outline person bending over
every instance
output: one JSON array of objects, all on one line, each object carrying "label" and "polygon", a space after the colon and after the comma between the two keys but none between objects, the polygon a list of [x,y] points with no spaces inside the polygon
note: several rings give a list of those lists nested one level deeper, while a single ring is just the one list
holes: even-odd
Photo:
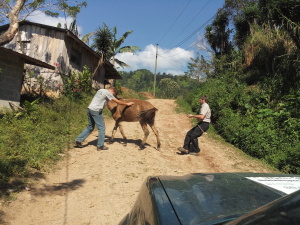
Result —
[{"label": "person bending over", "polygon": [[87,109],[88,125],[85,130],[83,130],[75,140],[75,147],[83,148],[81,147],[83,147],[82,143],[91,133],[94,129],[95,125],[97,126],[98,130],[98,135],[97,150],[108,150],[108,147],[104,145],[105,133],[105,125],[104,118],[102,114],[102,110],[106,105],[109,100],[112,100],[119,104],[124,105],[130,106],[134,104],[135,103],[131,102],[126,103],[117,99],[116,97],[118,93],[118,92],[117,88],[112,87],[108,89],[99,89],[93,98],[90,104]]}]

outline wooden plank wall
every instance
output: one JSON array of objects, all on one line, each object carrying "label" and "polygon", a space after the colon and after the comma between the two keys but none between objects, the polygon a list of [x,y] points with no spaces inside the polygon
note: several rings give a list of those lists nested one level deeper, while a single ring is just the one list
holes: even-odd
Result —
[{"label": "wooden plank wall", "polygon": [[[54,91],[59,90],[59,84],[62,84],[62,75],[68,75],[72,71],[78,72],[83,70],[84,65],[89,67],[92,73],[97,66],[98,60],[94,54],[93,54],[84,47],[69,36],[66,35],[66,32],[36,25],[26,24],[20,27],[21,33],[20,31],[21,42],[24,48],[24,53],[27,55],[39,60],[46,62],[51,65],[60,65],[55,72],[44,68],[39,68],[27,65],[27,68],[33,71],[37,76],[41,75],[44,77],[46,86]],[[99,69],[95,76],[95,84],[99,87],[103,88],[105,72],[103,69]],[[70,62],[71,52],[74,49],[81,53],[81,63],[80,67]],[[21,50],[18,35],[9,43],[10,47],[11,48],[21,53]],[[35,78],[33,78],[33,84]]]}]

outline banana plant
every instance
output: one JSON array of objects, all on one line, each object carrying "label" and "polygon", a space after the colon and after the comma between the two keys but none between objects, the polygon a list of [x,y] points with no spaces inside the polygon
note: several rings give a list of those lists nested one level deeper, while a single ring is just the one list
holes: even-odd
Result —
[{"label": "banana plant", "polygon": [[36,106],[36,105],[39,101],[39,99],[37,99],[35,100],[31,102],[30,102],[26,100],[25,99],[24,106],[24,107],[20,109],[20,111],[14,116],[18,118],[24,116],[24,115],[28,115],[32,112],[36,111],[37,110],[35,106]]}]

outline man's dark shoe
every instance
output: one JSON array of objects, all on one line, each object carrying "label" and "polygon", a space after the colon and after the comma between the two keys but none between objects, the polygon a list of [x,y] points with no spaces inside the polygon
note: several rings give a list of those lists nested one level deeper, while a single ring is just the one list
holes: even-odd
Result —
[{"label": "man's dark shoe", "polygon": [[178,147],[177,149],[182,153],[187,154],[189,154],[189,150],[186,149],[182,147]]},{"label": "man's dark shoe", "polygon": [[75,147],[79,148],[83,148],[84,147],[81,142],[77,141],[75,141]]},{"label": "man's dark shoe", "polygon": [[108,147],[107,147],[103,145],[104,146],[97,147],[98,152],[99,151],[104,150],[108,150]]}]

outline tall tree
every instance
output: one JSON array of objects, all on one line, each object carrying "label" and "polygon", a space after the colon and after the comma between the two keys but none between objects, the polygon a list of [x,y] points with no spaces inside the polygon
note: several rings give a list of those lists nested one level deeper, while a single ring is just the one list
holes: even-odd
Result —
[{"label": "tall tree", "polygon": [[169,98],[175,98],[181,93],[180,91],[180,87],[178,83],[170,78],[163,78],[165,79],[161,79],[159,83],[159,87],[161,91],[162,95],[162,97]]},{"label": "tall tree", "polygon": [[104,22],[103,26],[98,29],[95,34],[94,43],[92,46],[94,49],[102,55],[104,59],[109,61],[114,65],[115,62],[122,67],[126,66],[130,66],[124,62],[121,61],[114,57],[119,53],[123,53],[128,52],[134,53],[136,50],[140,50],[141,49],[137,46],[127,46],[121,47],[121,46],[124,42],[128,36],[130,34],[134,31],[130,30],[126,32],[125,32],[118,40],[116,36],[117,34],[117,28],[115,27],[111,30]]},{"label": "tall tree", "polygon": [[130,30],[126,32],[125,32],[118,40],[116,36],[117,34],[117,29],[115,26],[113,29],[113,36],[111,48],[111,61],[114,66],[114,64],[115,62],[123,68],[124,66],[128,67],[129,65],[124,62],[123,62],[116,58],[114,57],[119,53],[127,53],[125,52],[133,53],[137,50],[139,50],[141,49],[137,46],[121,46],[124,42],[125,40],[128,36],[130,34],[134,31]]},{"label": "tall tree", "polygon": [[24,20],[30,15],[34,15],[34,12],[39,11],[43,12],[47,15],[54,17],[59,17],[59,12],[63,12],[65,16],[70,16],[75,19],[80,10],[83,6],[87,6],[87,2],[81,2],[65,0],[47,0],[49,1],[41,0],[0,0],[0,22],[4,22],[8,21],[9,27],[7,31],[0,35],[0,46],[1,46],[11,41],[17,32],[19,27],[19,23]]},{"label": "tall tree", "polygon": [[231,30],[229,28],[229,20],[228,13],[224,10],[219,10],[216,17],[211,25],[207,26],[205,36],[207,40],[214,52],[217,57],[227,54],[232,50],[232,45],[230,39]]},{"label": "tall tree", "polygon": [[203,55],[199,56],[201,55],[197,54],[197,59],[191,58],[191,62],[188,63],[188,70],[189,68],[188,74],[191,78],[195,79],[199,82],[203,82],[210,74],[211,69],[212,65],[205,59]]},{"label": "tall tree", "polygon": [[95,33],[94,42],[92,46],[102,57],[102,61],[105,60],[110,60],[111,56],[111,47],[113,36],[112,32],[106,24],[104,23],[102,27],[99,27],[97,31]]}]

